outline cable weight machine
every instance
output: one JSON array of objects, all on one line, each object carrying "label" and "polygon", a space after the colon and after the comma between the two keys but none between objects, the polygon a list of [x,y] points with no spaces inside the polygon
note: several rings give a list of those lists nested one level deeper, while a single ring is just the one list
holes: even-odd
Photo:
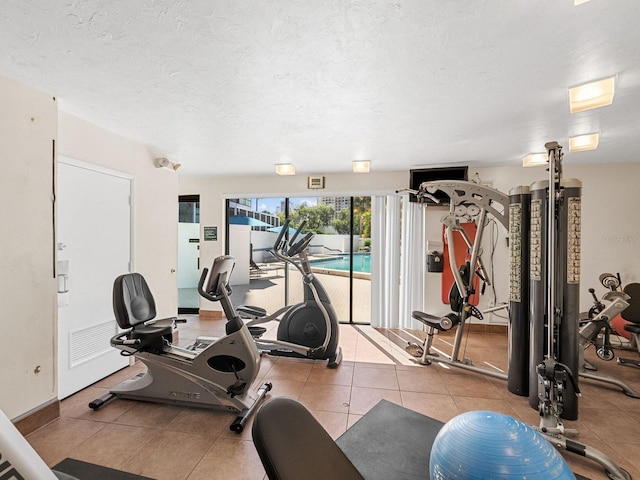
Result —
[{"label": "cable weight machine", "polygon": [[562,148],[556,141],[545,144],[548,156],[549,181],[534,184],[531,189],[530,280],[530,318],[531,324],[530,355],[529,402],[531,406],[537,406],[540,416],[538,431],[557,447],[600,463],[605,469],[609,478],[616,480],[631,480],[630,475],[599,450],[569,439],[566,435],[578,434],[576,430],[565,429],[561,419],[576,420],[578,413],[578,398],[580,394],[577,374],[579,366],[578,337],[579,306],[580,246],[580,183],[577,179],[562,180]]}]

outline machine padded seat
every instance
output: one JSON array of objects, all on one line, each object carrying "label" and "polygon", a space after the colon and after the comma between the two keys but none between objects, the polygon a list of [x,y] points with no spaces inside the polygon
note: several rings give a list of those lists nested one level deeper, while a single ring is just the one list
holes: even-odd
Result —
[{"label": "machine padded seat", "polygon": [[352,480],[364,480],[358,470],[314,417],[304,406],[292,399],[284,397],[276,397],[263,405],[255,416],[252,432],[255,447],[270,480],[325,480],[329,479]]},{"label": "machine padded seat", "polygon": [[130,329],[129,338],[140,340],[139,350],[149,349],[161,350],[163,345],[163,337],[172,335],[175,319],[165,319],[149,325],[144,324],[154,319],[156,315],[155,301],[146,281],[140,273],[128,273],[115,278],[113,289],[113,308],[117,324],[123,329]]},{"label": "machine padded seat", "polygon": [[[621,317],[626,320],[636,325],[628,325],[632,328],[636,326],[640,325],[640,283],[630,283],[624,287],[623,292],[631,297],[629,305],[625,310],[621,312]],[[638,332],[630,329],[628,330],[638,334]]]},{"label": "machine padded seat", "polygon": [[427,326],[433,327],[437,330],[444,332],[449,330],[459,323],[459,317],[456,313],[451,313],[444,316],[436,316],[420,311],[412,311],[412,318],[421,322]]}]

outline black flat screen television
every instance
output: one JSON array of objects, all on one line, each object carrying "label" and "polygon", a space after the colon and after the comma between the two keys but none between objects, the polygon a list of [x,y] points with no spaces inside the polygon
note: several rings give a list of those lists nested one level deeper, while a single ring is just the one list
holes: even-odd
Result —
[{"label": "black flat screen television", "polygon": [[[459,180],[468,181],[468,166],[462,166],[460,167],[431,168],[429,169],[416,169],[410,170],[410,184],[409,188],[413,190],[418,190],[420,186],[423,182],[439,180]],[[449,196],[441,190],[431,194],[441,202],[437,203],[427,198],[422,199],[422,203],[434,205],[449,205]],[[409,198],[411,202],[418,202],[418,198],[412,193]]]}]

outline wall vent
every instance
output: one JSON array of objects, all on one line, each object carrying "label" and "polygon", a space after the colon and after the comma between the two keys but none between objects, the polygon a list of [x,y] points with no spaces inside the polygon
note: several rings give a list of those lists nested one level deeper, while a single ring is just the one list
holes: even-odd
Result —
[{"label": "wall vent", "polygon": [[309,176],[308,179],[308,189],[323,189],[325,186],[325,177],[323,176]]},{"label": "wall vent", "polygon": [[73,368],[92,359],[109,352],[113,350],[110,344],[110,340],[117,332],[117,325],[114,319],[104,323],[69,332],[69,368]]}]

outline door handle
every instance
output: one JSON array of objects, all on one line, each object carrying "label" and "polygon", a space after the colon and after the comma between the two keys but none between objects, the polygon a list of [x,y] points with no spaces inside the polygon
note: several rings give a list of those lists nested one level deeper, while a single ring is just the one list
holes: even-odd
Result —
[{"label": "door handle", "polygon": [[59,260],[57,266],[57,292],[62,294],[63,293],[69,293],[69,260]]},{"label": "door handle", "polygon": [[68,274],[58,274],[57,279],[58,286],[57,291],[59,293],[68,293],[69,291],[68,278]]}]

